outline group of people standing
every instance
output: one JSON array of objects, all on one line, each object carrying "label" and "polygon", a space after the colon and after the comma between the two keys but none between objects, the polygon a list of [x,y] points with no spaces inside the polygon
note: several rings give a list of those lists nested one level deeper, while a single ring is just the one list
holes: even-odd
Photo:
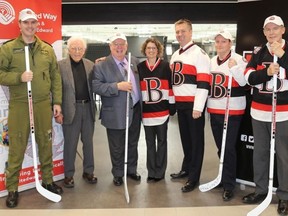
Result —
[{"label": "group of people standing", "polygon": [[[210,115],[212,132],[220,157],[223,144],[225,151],[221,185],[223,189],[222,199],[227,202],[233,198],[236,181],[236,146],[239,129],[246,106],[246,85],[253,88],[251,111],[254,139],[254,154],[253,159],[256,190],[243,198],[243,203],[254,204],[265,199],[268,189],[269,155],[272,103],[272,78],[274,74],[278,75],[276,120],[277,124],[276,141],[277,172],[279,184],[276,193],[279,198],[278,211],[279,215],[288,215],[288,194],[287,173],[285,167],[288,163],[288,148],[286,144],[286,133],[288,105],[286,72],[288,68],[287,42],[281,37],[285,32],[284,23],[280,17],[274,15],[266,18],[263,29],[268,43],[253,52],[251,61],[247,62],[232,50],[233,38],[228,31],[220,31],[214,36],[217,55],[211,59],[192,39],[192,22],[184,18],[175,22],[175,31],[180,47],[172,56],[170,62],[163,60],[163,46],[156,38],[148,38],[141,47],[141,51],[147,58],[142,62],[133,56],[128,60],[127,53],[128,45],[126,36],[120,32],[109,37],[110,55],[96,63],[84,58],[87,45],[83,39],[73,36],[67,41],[68,57],[57,63],[53,48],[35,35],[38,23],[37,15],[31,9],[23,9],[19,15],[19,25],[21,32],[19,37],[3,44],[0,50],[1,61],[0,68],[0,84],[9,86],[10,94],[8,123],[10,140],[9,146],[8,165],[6,171],[7,207],[16,207],[18,203],[18,179],[29,135],[29,115],[26,83],[31,81],[32,85],[35,125],[42,175],[42,186],[53,193],[62,194],[62,188],[53,182],[52,168],[51,117],[63,126],[64,142],[64,188],[74,188],[75,160],[79,136],[83,144],[83,178],[87,183],[94,184],[98,182],[94,172],[93,140],[95,117],[95,104],[93,94],[100,95],[102,104],[99,116],[101,123],[106,129],[112,166],[113,183],[116,187],[123,184],[124,168],[127,164],[127,176],[136,181],[140,181],[141,177],[137,171],[138,151],[138,142],[140,134],[141,122],[143,123],[147,148],[147,182],[158,182],[165,178],[167,163],[167,136],[169,117],[177,112],[178,123],[183,153],[183,160],[179,171],[170,175],[172,179],[189,178],[181,189],[183,193],[192,191],[199,185],[204,153],[204,130],[206,108]],[[24,48],[28,44],[32,69],[25,71]],[[128,129],[128,157],[125,162],[125,145],[126,129]],[[222,143],[225,120],[227,123],[226,143]],[[278,56],[278,61],[273,63],[273,55]],[[225,115],[229,110],[229,117],[225,119]],[[20,118],[23,124],[17,124]],[[126,124],[128,118],[128,128]]]}]

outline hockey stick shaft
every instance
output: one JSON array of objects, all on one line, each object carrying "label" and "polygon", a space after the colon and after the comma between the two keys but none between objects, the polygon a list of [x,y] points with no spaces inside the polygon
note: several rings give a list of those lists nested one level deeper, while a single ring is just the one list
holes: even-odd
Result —
[{"label": "hockey stick shaft", "polygon": [[203,184],[199,186],[199,190],[202,192],[206,192],[214,188],[218,185],[220,184],[222,178],[223,166],[224,161],[225,149],[227,133],[229,116],[229,106],[231,94],[232,78],[232,73],[230,72],[229,74],[227,90],[226,109],[225,111],[223,129],[222,137],[221,150],[220,157],[219,168],[217,177],[213,180],[207,183]]},{"label": "hockey stick shaft", "polygon": [[[275,73],[273,76],[273,84],[272,105],[272,116],[271,127],[270,148],[270,152],[269,173],[269,179],[268,192],[266,198],[255,208],[249,212],[248,212],[247,216],[257,216],[261,214],[269,205],[271,203],[272,197],[273,184],[274,168],[275,143],[276,129],[276,115],[277,95],[277,76]],[[277,63],[278,58],[274,53],[273,62]]]},{"label": "hockey stick shaft", "polygon": [[[127,172],[128,154],[128,144],[129,126],[129,112],[130,106],[129,102],[130,98],[130,93],[128,92],[127,91],[126,109],[126,123],[125,140],[125,147],[124,164],[124,183],[125,197],[128,204],[130,202],[130,198],[128,189],[127,180]],[[131,54],[129,51],[128,56],[128,68],[127,81],[130,81],[131,71]]]},{"label": "hockey stick shaft", "polygon": [[[51,192],[43,187],[42,186],[39,180],[38,168],[37,155],[36,147],[35,132],[34,121],[33,102],[32,96],[31,81],[27,82],[28,104],[29,108],[30,129],[32,145],[33,163],[34,169],[35,183],[37,191],[43,196],[50,200],[54,202],[58,202],[61,200],[61,196],[57,194]],[[30,71],[29,52],[29,47],[25,45],[25,59],[26,71]]]},{"label": "hockey stick shaft", "polygon": [[83,157],[81,155],[78,150],[76,152],[80,159],[83,161]]}]

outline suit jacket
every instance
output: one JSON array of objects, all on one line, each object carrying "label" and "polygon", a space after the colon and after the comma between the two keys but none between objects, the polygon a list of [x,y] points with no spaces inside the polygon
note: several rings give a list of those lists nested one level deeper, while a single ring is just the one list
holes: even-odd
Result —
[{"label": "suit jacket", "polygon": [[[107,128],[112,129],[126,129],[126,117],[127,91],[118,91],[117,84],[118,82],[125,81],[116,63],[110,54],[105,61],[99,63],[94,65],[93,74],[93,80],[92,84],[93,88],[93,92],[101,96],[101,100],[102,104],[100,114],[101,124]],[[137,65],[140,61],[136,58],[131,56],[131,71],[134,74],[137,86],[137,90],[141,101],[141,96],[139,79],[139,75],[137,69]],[[132,122],[133,108],[133,104],[131,95],[130,93],[129,102],[129,126]]]},{"label": "suit jacket", "polygon": [[[71,62],[70,57],[66,57],[68,58],[62,60],[58,62],[60,70],[62,81],[62,110],[64,118],[64,120],[63,124],[71,124],[74,118],[76,107],[75,88],[73,74],[71,66]],[[93,121],[95,121],[95,115],[96,107],[93,99],[92,84],[92,74],[94,63],[91,61],[87,59],[83,58],[84,67],[86,72],[87,81],[90,100],[92,116],[93,116]]]}]

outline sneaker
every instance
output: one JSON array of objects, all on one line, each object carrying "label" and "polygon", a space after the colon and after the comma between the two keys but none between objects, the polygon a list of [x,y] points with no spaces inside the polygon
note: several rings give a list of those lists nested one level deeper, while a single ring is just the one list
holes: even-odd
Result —
[{"label": "sneaker", "polygon": [[18,204],[18,198],[19,196],[18,191],[12,191],[8,192],[8,195],[6,201],[6,206],[9,208],[13,208],[17,206]]},{"label": "sneaker", "polygon": [[59,194],[59,195],[63,193],[63,189],[55,183],[53,181],[51,184],[47,184],[42,182],[42,186],[46,189],[53,193],[58,194]]}]

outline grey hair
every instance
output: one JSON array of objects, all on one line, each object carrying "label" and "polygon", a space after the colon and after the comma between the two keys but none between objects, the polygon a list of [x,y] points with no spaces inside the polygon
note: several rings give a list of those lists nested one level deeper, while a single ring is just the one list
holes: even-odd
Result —
[{"label": "grey hair", "polygon": [[67,48],[70,48],[71,43],[76,42],[74,41],[78,41],[82,42],[85,49],[87,48],[87,43],[85,39],[84,41],[84,39],[80,37],[73,36],[71,37],[67,40]]}]

